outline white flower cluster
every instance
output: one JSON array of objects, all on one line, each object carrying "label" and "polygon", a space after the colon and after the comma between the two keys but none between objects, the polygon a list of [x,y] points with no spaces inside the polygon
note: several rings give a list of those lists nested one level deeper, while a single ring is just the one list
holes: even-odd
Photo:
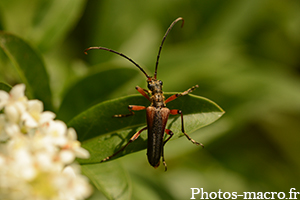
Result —
[{"label": "white flower cluster", "polygon": [[74,162],[75,157],[84,158],[89,158],[89,152],[81,147],[74,129],[68,128],[64,122],[58,120],[54,120],[55,114],[49,111],[43,111],[43,103],[38,100],[28,100],[24,94],[25,88],[25,84],[20,84],[15,86],[11,89],[10,93],[0,90],[0,199],[11,199],[60,200],[83,199],[88,197],[91,193],[91,187],[88,182],[87,178],[80,174],[79,165]]}]

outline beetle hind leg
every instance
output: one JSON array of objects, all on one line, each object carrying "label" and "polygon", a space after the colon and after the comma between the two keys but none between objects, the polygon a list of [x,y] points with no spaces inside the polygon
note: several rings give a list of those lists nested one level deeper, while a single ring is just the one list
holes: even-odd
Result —
[{"label": "beetle hind leg", "polygon": [[193,144],[200,145],[204,148],[204,145],[201,143],[197,142],[188,135],[185,131],[184,127],[183,114],[181,110],[173,109],[174,110],[170,110],[170,114],[174,115],[179,114],[181,115],[181,129],[182,133],[186,136],[186,138],[192,142]]},{"label": "beetle hind leg", "polygon": [[134,141],[139,137],[140,133],[147,129],[147,127],[144,127],[144,128],[135,133],[130,139],[129,142],[116,152],[110,156],[107,157],[100,161],[100,162],[104,162],[110,159],[115,156],[119,153],[123,151],[128,145]]},{"label": "beetle hind leg", "polygon": [[174,134],[171,130],[167,129],[164,131],[170,136],[164,141],[162,151],[162,158],[163,164],[165,167],[165,171],[167,171],[167,165],[164,158],[164,146],[171,138]]}]

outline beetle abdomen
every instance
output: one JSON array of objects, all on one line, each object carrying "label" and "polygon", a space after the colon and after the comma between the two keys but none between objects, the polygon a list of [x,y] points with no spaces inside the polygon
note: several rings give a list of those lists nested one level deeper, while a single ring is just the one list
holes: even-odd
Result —
[{"label": "beetle abdomen", "polygon": [[168,108],[164,107],[163,108],[159,107],[158,108],[151,106],[149,106],[146,111],[147,115],[148,133],[148,142],[147,155],[149,163],[154,167],[158,167],[160,163],[160,159],[162,155],[163,145],[163,139],[166,125],[170,111]]}]

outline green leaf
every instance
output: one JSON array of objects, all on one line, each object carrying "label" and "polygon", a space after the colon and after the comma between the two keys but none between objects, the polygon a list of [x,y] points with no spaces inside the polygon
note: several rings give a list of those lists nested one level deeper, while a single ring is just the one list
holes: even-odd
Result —
[{"label": "green leaf", "polygon": [[115,162],[106,162],[108,163],[100,164],[82,165],[81,167],[83,174],[85,174],[99,191],[101,191],[107,198],[108,199],[118,199],[127,200],[131,199],[130,197],[132,188],[130,179],[128,174],[120,164],[121,163]]},{"label": "green leaf", "polygon": [[0,90],[5,90],[3,91],[9,92],[10,91],[12,87],[9,85],[5,83],[1,82],[0,83]]},{"label": "green leaf", "polygon": [[38,53],[28,44],[20,38],[8,33],[0,31],[0,46],[6,54],[16,68],[21,79],[26,85],[26,91],[30,99],[31,98],[36,98],[42,100],[44,104],[46,110],[52,110],[52,102],[51,104],[52,97],[49,84],[49,79],[42,59]]},{"label": "green leaf", "polygon": [[0,1],[0,11],[3,18],[3,25],[5,29],[20,36],[21,37],[29,41],[39,47],[43,51],[48,50],[52,47],[57,47],[58,43],[62,41],[76,24],[82,15],[86,2],[85,0],[66,0],[62,1],[58,0],[50,0],[45,1],[33,0],[29,1],[25,0],[21,0],[7,1]]},{"label": "green leaf", "polygon": [[[75,128],[78,134],[78,138],[82,142],[82,146],[90,152],[91,156],[89,159],[78,161],[85,164],[98,163],[104,158],[111,155],[127,143],[134,133],[146,126],[146,116],[145,111],[135,112],[134,116],[123,118],[112,118],[113,115],[118,114],[125,114],[130,112],[127,110],[128,105],[149,105],[148,100],[139,95],[132,95],[100,103],[80,114],[71,120],[68,125]],[[192,95],[186,95],[168,103],[168,108],[173,109],[181,109],[184,115],[184,123],[186,132],[190,133],[215,121],[223,115],[224,111],[215,103],[203,97]],[[123,155],[144,149],[147,147],[147,141],[146,133],[142,133],[138,139],[117,156],[115,158]],[[172,130],[175,134],[173,138],[177,138],[183,135],[181,132],[181,123],[180,116],[171,116],[167,124],[167,128]],[[166,97],[167,97],[175,93],[167,93]]]},{"label": "green leaf", "polygon": [[81,16],[85,6],[86,1],[82,0],[66,0],[62,1],[58,0],[53,0],[51,1],[39,2],[39,6],[36,11],[33,21],[34,21],[34,25],[27,35],[32,40],[38,45],[40,49],[44,50],[52,47],[62,40],[67,34],[70,30],[74,26]]},{"label": "green leaf", "polygon": [[63,100],[57,115],[60,120],[68,121],[80,113],[99,102],[109,99],[110,95],[115,93],[119,88],[119,87],[132,79],[139,71],[134,69],[126,68],[116,68],[110,65],[108,69],[95,73],[91,74],[79,81],[70,88],[66,94]]}]

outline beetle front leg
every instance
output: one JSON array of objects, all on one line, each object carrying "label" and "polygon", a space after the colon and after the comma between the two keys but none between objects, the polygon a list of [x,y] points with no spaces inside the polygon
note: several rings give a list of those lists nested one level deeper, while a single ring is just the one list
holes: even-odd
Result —
[{"label": "beetle front leg", "polygon": [[151,102],[151,101],[150,97],[146,94],[146,91],[149,95],[149,91],[138,86],[136,86],[135,89],[146,98]]},{"label": "beetle front leg", "polygon": [[184,133],[184,135],[188,138],[186,139],[190,140],[193,144],[200,145],[204,148],[204,145],[201,143],[199,143],[192,139],[185,131],[184,127],[183,114],[181,110],[173,109],[174,110],[170,110],[170,114],[174,115],[179,114],[181,115],[181,125],[182,133]]},{"label": "beetle front leg", "polygon": [[169,97],[165,102],[165,104],[171,101],[176,99],[177,98],[181,96],[187,95],[187,94],[192,92],[197,88],[200,86],[196,85],[192,87],[185,91],[181,93],[178,93]]},{"label": "beetle front leg", "polygon": [[[131,105],[130,106],[129,104],[128,109],[130,113],[128,114],[120,114],[114,115],[112,116],[118,118],[125,117],[126,117],[134,115],[134,112],[133,111],[145,110],[146,108],[145,106]],[[149,96],[145,93],[147,92],[148,94],[148,91],[138,86],[135,87],[137,91],[150,101],[151,101]]]},{"label": "beetle front leg", "polygon": [[118,118],[122,117],[126,117],[131,116],[135,114],[133,111],[134,109],[134,111],[145,110],[146,108],[145,106],[131,105],[130,106],[129,104],[128,109],[130,112],[130,114],[122,114],[114,115],[112,116]]}]

